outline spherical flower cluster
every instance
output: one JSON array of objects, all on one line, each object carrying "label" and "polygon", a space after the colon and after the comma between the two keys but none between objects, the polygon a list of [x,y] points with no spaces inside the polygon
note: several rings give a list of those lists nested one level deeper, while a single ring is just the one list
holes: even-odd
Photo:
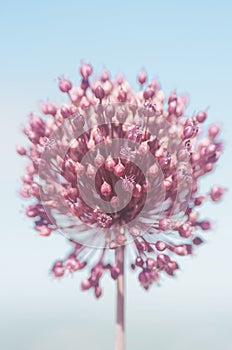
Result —
[{"label": "spherical flower cluster", "polygon": [[[17,152],[28,159],[20,196],[33,200],[26,209],[26,215],[34,220],[35,228],[41,236],[48,236],[53,233],[61,232],[69,241],[73,248],[70,254],[63,260],[56,261],[52,269],[54,276],[58,278],[88,267],[91,274],[80,284],[83,290],[93,289],[97,298],[102,294],[101,279],[107,271],[115,281],[121,272],[115,256],[119,246],[131,247],[131,268],[138,271],[138,278],[142,286],[147,289],[155,282],[159,281],[163,273],[172,276],[179,267],[175,257],[192,254],[195,246],[202,244],[204,231],[211,229],[211,222],[200,218],[198,208],[208,199],[216,202],[220,200],[225,189],[217,185],[212,187],[207,195],[200,193],[199,179],[213,170],[222,152],[222,142],[217,140],[221,128],[217,125],[211,125],[208,129],[208,133],[204,138],[201,126],[207,117],[207,111],[201,111],[188,118],[185,114],[188,98],[175,92],[166,98],[157,80],[148,81],[146,71],[141,71],[138,76],[139,92],[134,91],[122,75],[113,80],[107,70],[103,70],[101,76],[92,78],[93,67],[83,62],[80,67],[81,80],[79,86],[74,86],[67,78],[59,78],[58,85],[61,92],[67,95],[69,102],[59,106],[51,102],[41,103],[42,116],[32,113],[23,131],[31,143],[27,149],[22,146],[17,146]],[[99,249],[95,250],[95,258],[89,258],[94,247]]]}]

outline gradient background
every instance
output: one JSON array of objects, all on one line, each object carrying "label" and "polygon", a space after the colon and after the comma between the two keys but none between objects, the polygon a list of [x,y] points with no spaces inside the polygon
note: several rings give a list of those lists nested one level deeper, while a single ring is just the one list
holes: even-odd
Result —
[{"label": "gradient background", "polygon": [[[28,112],[37,110],[39,101],[47,98],[62,103],[62,97],[56,86],[57,77],[63,73],[77,82],[79,78],[77,69],[81,59],[91,61],[97,74],[104,67],[109,68],[114,76],[123,70],[131,84],[136,87],[135,76],[142,67],[146,67],[150,77],[159,77],[166,93],[177,87],[179,92],[188,92],[191,97],[189,113],[210,106],[209,113],[210,122],[219,121],[222,125],[226,148],[215,174],[202,182],[202,189],[208,190],[210,184],[219,183],[229,187],[232,176],[231,145],[232,47],[231,1],[153,1],[145,0],[140,3],[133,1],[39,1],[0,1],[0,34],[1,146],[2,157],[1,178],[1,224],[0,267],[1,271],[0,304],[0,350],[73,350],[81,349],[106,350],[113,349],[114,333],[114,306],[115,296],[114,283],[106,278],[104,282],[104,297],[97,302],[91,293],[79,292],[80,275],[60,281],[53,281],[48,272],[53,260],[64,255],[68,246],[62,237],[38,238],[32,228],[32,223],[23,216],[24,205],[17,195],[23,170],[23,160],[15,154],[15,145],[23,142],[24,138],[20,133],[21,126],[25,123]],[[203,217],[212,217],[216,229],[208,236],[208,243],[198,250],[196,256],[182,260],[181,269],[177,279],[165,279],[160,287],[144,293],[131,271],[127,276],[127,339],[128,349],[191,350],[231,350],[232,306],[231,249],[232,244],[231,219],[231,193],[228,191],[222,204],[204,206]]]}]

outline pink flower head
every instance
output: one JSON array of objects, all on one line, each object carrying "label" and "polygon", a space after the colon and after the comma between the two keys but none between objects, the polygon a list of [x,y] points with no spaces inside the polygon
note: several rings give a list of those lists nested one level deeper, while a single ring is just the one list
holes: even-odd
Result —
[{"label": "pink flower head", "polygon": [[[61,232],[69,241],[72,246],[72,251],[63,261],[59,260],[53,266],[52,273],[58,278],[85,268],[90,270],[89,275],[80,285],[83,290],[93,289],[97,298],[102,295],[101,279],[108,272],[113,280],[117,280],[122,267],[114,258],[118,247],[131,244],[132,252],[131,268],[138,271],[138,280],[145,289],[159,281],[162,274],[173,276],[178,268],[176,257],[193,254],[194,248],[204,242],[204,233],[212,227],[209,220],[200,219],[199,208],[206,198],[211,198],[214,202],[220,200],[225,190],[218,186],[211,188],[209,196],[200,192],[198,184],[201,177],[213,170],[222,152],[221,142],[217,140],[220,129],[217,125],[210,125],[207,138],[203,140],[199,138],[202,126],[207,116],[206,110],[189,117],[184,114],[187,102],[186,96],[178,96],[174,91],[166,98],[157,81],[148,82],[146,71],[141,71],[137,77],[141,88],[146,81],[145,91],[135,91],[122,75],[113,81],[108,71],[104,70],[100,76],[90,80],[93,70],[90,64],[83,63],[80,68],[81,80],[77,87],[68,80],[60,77],[58,84],[61,92],[68,93],[69,103],[58,106],[50,102],[41,104],[42,116],[32,114],[23,131],[30,141],[28,149],[21,146],[17,146],[17,152],[28,159],[25,174],[22,179],[21,197],[34,200],[26,209],[26,215],[34,220],[35,228],[42,237]],[[96,259],[90,260],[87,253],[94,248],[102,248],[96,250]]]}]

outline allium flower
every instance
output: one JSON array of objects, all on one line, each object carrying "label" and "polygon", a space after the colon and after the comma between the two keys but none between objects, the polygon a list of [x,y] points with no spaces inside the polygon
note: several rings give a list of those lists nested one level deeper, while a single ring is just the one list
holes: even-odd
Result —
[{"label": "allium flower", "polygon": [[[41,108],[42,115],[31,114],[29,120],[23,131],[30,141],[28,149],[21,146],[17,148],[19,154],[29,158],[20,193],[22,197],[34,200],[26,208],[26,215],[34,219],[35,228],[41,236],[61,233],[67,238],[72,246],[72,250],[65,259],[56,261],[52,268],[52,273],[58,278],[85,268],[90,272],[81,285],[82,290],[93,289],[97,299],[103,294],[101,281],[104,274],[109,274],[113,280],[117,280],[118,296],[118,305],[116,349],[124,349],[124,322],[123,311],[124,289],[124,253],[130,246],[131,258],[131,268],[138,271],[138,279],[143,288],[148,289],[153,284],[157,284],[163,274],[173,276],[178,268],[176,257],[189,255],[193,253],[195,247],[204,242],[204,231],[211,229],[211,222],[200,218],[198,208],[207,199],[219,202],[225,190],[219,186],[212,187],[208,194],[201,194],[199,188],[199,179],[213,170],[222,152],[222,142],[217,139],[220,129],[219,125],[211,125],[208,130],[208,134],[204,137],[201,126],[207,117],[207,111],[201,111],[189,117],[184,114],[189,98],[173,92],[166,98],[157,80],[147,81],[146,71],[141,71],[137,78],[141,88],[135,92],[121,74],[116,80],[112,80],[108,71],[104,70],[100,77],[91,78],[93,69],[91,65],[83,63],[80,67],[81,80],[79,86],[74,86],[67,78],[59,78],[58,84],[61,92],[66,93],[70,101],[59,106],[50,102],[42,103]],[[95,248],[102,248],[95,250],[95,258],[90,259],[89,254]]]}]

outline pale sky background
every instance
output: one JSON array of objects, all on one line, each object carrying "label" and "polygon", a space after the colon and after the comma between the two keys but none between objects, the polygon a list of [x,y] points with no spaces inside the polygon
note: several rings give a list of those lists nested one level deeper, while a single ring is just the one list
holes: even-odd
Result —
[{"label": "pale sky background", "polygon": [[[79,292],[80,275],[60,281],[53,280],[48,272],[54,260],[65,255],[69,247],[62,237],[41,238],[33,231],[31,221],[24,218],[23,212],[25,205],[17,195],[23,170],[23,160],[15,154],[15,146],[24,140],[20,130],[30,111],[37,111],[40,100],[47,99],[62,103],[62,97],[56,86],[57,77],[63,73],[75,81],[79,79],[78,66],[81,59],[91,61],[97,73],[104,67],[109,68],[114,76],[122,70],[130,82],[135,86],[135,76],[142,67],[146,67],[150,77],[158,77],[166,93],[177,87],[179,92],[188,92],[191,97],[189,112],[209,107],[209,122],[221,122],[225,141],[225,152],[218,165],[217,171],[205,180],[201,187],[208,190],[211,184],[220,183],[230,188],[232,173],[231,115],[232,77],[232,26],[231,22],[232,2],[228,0],[214,1],[128,1],[28,1],[0,1],[0,50],[1,136],[2,164],[1,169],[1,222],[0,269],[1,273],[0,302],[0,349],[5,350],[90,350],[108,350],[114,348],[114,308],[115,294],[113,282],[106,278],[104,282],[104,298],[96,301],[91,293]],[[160,287],[144,292],[131,272],[127,273],[127,344],[129,350],[185,350],[231,350],[232,306],[231,251],[232,247],[231,216],[231,192],[227,192],[223,202],[214,206],[210,204],[204,208],[203,217],[212,217],[215,230],[207,235],[208,243],[198,250],[196,256],[181,260],[181,269],[176,279],[165,279]]]}]

